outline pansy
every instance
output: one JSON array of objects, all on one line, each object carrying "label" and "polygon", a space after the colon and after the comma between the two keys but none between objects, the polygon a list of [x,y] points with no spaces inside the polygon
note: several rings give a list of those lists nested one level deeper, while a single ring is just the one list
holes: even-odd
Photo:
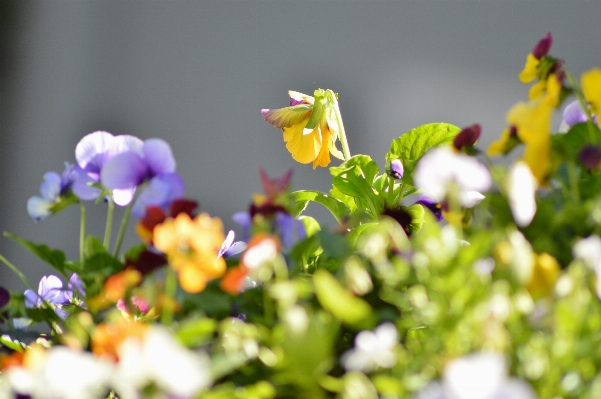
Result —
[{"label": "pansy", "polygon": [[135,191],[136,187],[147,181],[147,186],[140,194],[133,207],[132,214],[138,217],[142,217],[147,206],[157,206],[165,208],[175,199],[183,196],[184,186],[183,179],[175,172],[176,163],[169,144],[160,139],[148,139],[143,142],[141,146],[121,153],[108,160],[103,166],[100,173],[102,185],[110,189]]},{"label": "pansy", "polygon": [[450,361],[444,368],[442,382],[435,381],[430,383],[418,392],[416,399],[535,399],[536,395],[532,387],[523,380],[507,376],[505,357],[498,353],[479,352]]},{"label": "pansy", "polygon": [[404,167],[402,161],[399,159],[394,159],[390,161],[389,168],[389,172],[391,176],[398,180],[402,179],[402,178],[404,174]]},{"label": "pansy", "polygon": [[427,209],[434,214],[436,220],[440,221],[443,219],[442,212],[442,204],[439,202],[434,201],[427,197],[423,196],[417,200],[414,204],[418,204],[423,206],[423,207]]},{"label": "pansy", "polygon": [[337,100],[335,94],[330,90],[316,89],[313,97],[294,91],[289,91],[290,101],[290,106],[276,110],[265,109],[261,111],[264,119],[273,126],[283,130],[283,136],[287,148],[295,161],[305,164],[312,162],[314,170],[317,166],[326,167],[330,162],[330,154],[340,159],[344,159],[343,155],[335,146],[336,141],[339,137],[338,121],[336,115]]},{"label": "pansy", "polygon": [[186,213],[181,213],[175,218],[170,218],[154,228],[153,238],[156,248],[166,254],[170,265],[178,272],[180,286],[187,292],[196,293],[204,289],[208,281],[221,277],[225,273],[226,267],[225,260],[218,255],[225,238],[223,231],[223,225],[220,219],[211,217],[207,214],[201,214],[192,219]]},{"label": "pansy", "polygon": [[467,208],[473,207],[485,197],[481,193],[487,191],[491,186],[492,180],[488,169],[475,158],[459,153],[455,153],[449,146],[433,148],[419,160],[414,176],[414,181],[417,188],[421,190],[422,194],[432,200],[441,203],[447,196],[452,184],[456,185],[459,204]]},{"label": "pansy", "polygon": [[238,241],[234,242],[235,236],[235,232],[232,230],[230,230],[227,235],[221,247],[218,252],[218,256],[221,256],[225,258],[231,257],[236,255],[242,252],[246,249],[246,243],[242,241]]},{"label": "pansy", "polygon": [[[74,194],[83,199],[96,199],[102,190],[92,186],[101,182],[101,173],[106,163],[117,155],[130,151],[140,152],[143,145],[143,141],[134,136],[126,135],[115,136],[110,133],[103,131],[98,131],[89,134],[83,137],[76,146],[75,153],[75,157],[79,166],[85,173],[80,174],[74,185],[73,190]],[[113,188],[112,193],[113,199],[116,204],[123,206],[129,204],[133,198],[134,192],[134,188],[130,187],[124,188]],[[91,191],[90,187],[97,189]]]},{"label": "pansy", "polygon": [[[57,315],[63,319],[66,319],[68,312],[62,309],[61,306],[69,304],[73,296],[73,289],[64,289],[62,281],[57,277],[53,275],[45,276],[40,280],[37,293],[30,289],[25,291],[25,306],[28,308],[42,307],[47,304],[51,304],[53,307]],[[79,276],[71,279],[74,281],[79,280]]]},{"label": "pansy", "polygon": [[58,206],[60,202],[65,200],[65,195],[72,186],[74,179],[74,165],[66,163],[64,171],[61,175],[53,171],[45,173],[43,177],[43,181],[40,186],[40,192],[41,196],[33,196],[28,200],[27,207],[28,213],[34,220],[38,221],[52,214],[54,209]]},{"label": "pansy", "polygon": [[596,278],[595,288],[598,298],[601,298],[601,238],[595,234],[588,237],[581,239],[574,244],[573,249],[573,254],[575,258],[583,262],[587,266],[595,272]]},{"label": "pansy", "polygon": [[553,39],[551,32],[548,32],[535,46],[532,52],[528,54],[525,65],[519,76],[520,81],[524,83],[528,83],[534,80],[538,75],[540,62],[543,57],[547,55],[551,47]]},{"label": "pansy", "polygon": [[564,109],[563,114],[563,119],[560,125],[559,132],[568,132],[569,128],[579,123],[583,123],[587,121],[587,116],[585,112],[582,108],[580,103],[578,100],[574,100],[567,105]]},{"label": "pansy", "polygon": [[590,70],[585,72],[581,76],[581,80],[582,90],[584,97],[589,104],[592,113],[598,116],[601,112],[601,68],[594,68]]},{"label": "pansy", "polygon": [[358,333],[355,339],[355,344],[353,348],[342,354],[341,362],[346,370],[357,370],[365,372],[369,372],[374,370],[378,367],[385,368],[391,368],[397,363],[397,356],[394,350],[398,342],[398,333],[394,324],[388,322],[380,325],[373,332],[365,330]]},{"label": "pansy", "polygon": [[1,308],[8,304],[10,300],[10,295],[9,291],[4,288],[5,287],[0,286],[0,308]]}]

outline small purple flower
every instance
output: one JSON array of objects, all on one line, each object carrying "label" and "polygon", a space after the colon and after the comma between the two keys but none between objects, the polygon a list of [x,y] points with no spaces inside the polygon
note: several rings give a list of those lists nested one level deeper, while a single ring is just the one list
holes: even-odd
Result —
[{"label": "small purple flower", "polygon": [[148,185],[140,195],[132,211],[135,216],[142,217],[147,206],[157,206],[166,208],[171,201],[183,196],[184,188],[183,181],[179,175],[175,173],[176,163],[169,144],[160,139],[150,139],[143,142],[139,150],[126,151],[110,159],[104,164],[100,173],[100,179],[104,187],[116,190],[128,190],[132,192],[143,183],[148,182]]},{"label": "small purple flower", "polygon": [[569,127],[579,123],[587,122],[587,117],[578,100],[575,100],[568,104],[564,110],[563,115],[563,122]]},{"label": "small purple flower", "polygon": [[52,208],[61,200],[61,196],[65,194],[70,188],[74,179],[74,166],[65,162],[65,169],[61,175],[53,171],[45,173],[43,177],[44,181],[40,184],[40,192],[41,196],[33,196],[28,200],[27,207],[28,213],[34,220],[38,221],[52,214]]},{"label": "small purple flower", "polygon": [[306,238],[306,232],[303,222],[284,212],[277,212],[275,215],[274,231],[279,235],[283,248],[287,249],[292,248],[297,241]]},{"label": "small purple flower", "polygon": [[249,212],[242,211],[236,213],[232,216],[232,220],[240,226],[242,230],[242,241],[248,241],[250,237],[250,230],[252,223],[252,218]]},{"label": "small purple flower", "polygon": [[[93,199],[97,198],[101,191],[89,191],[90,183],[100,183],[102,170],[109,161],[121,154],[128,152],[135,152],[139,153],[142,151],[143,143],[139,138],[128,135],[115,136],[110,133],[102,131],[98,131],[84,136],[77,145],[75,151],[75,155],[78,165],[86,174],[78,174],[78,184],[74,184],[73,191],[75,195],[82,199]],[[133,198],[134,191],[135,187],[120,188],[108,187],[113,189],[113,199],[116,204],[123,206],[129,204]]]},{"label": "small purple flower", "polygon": [[582,148],[579,154],[579,158],[582,163],[586,169],[591,170],[599,169],[599,167],[601,164],[601,148],[597,146],[593,145],[587,145]]},{"label": "small purple flower", "polygon": [[245,250],[247,246],[245,242],[241,241],[234,242],[235,234],[233,230],[230,230],[217,255],[225,258],[237,255],[238,254]]},{"label": "small purple flower", "polygon": [[25,291],[25,307],[30,308],[42,307],[46,303],[52,304],[57,315],[64,320],[69,313],[60,308],[64,305],[68,305],[73,301],[75,292],[82,296],[85,296],[85,291],[83,287],[83,282],[75,272],[71,277],[67,286],[64,290],[62,281],[57,277],[53,275],[46,276],[41,279],[39,284],[37,293],[29,289]]},{"label": "small purple flower", "polygon": [[395,179],[399,180],[403,177],[404,173],[404,167],[402,161],[399,159],[395,159],[390,162],[390,173]]}]

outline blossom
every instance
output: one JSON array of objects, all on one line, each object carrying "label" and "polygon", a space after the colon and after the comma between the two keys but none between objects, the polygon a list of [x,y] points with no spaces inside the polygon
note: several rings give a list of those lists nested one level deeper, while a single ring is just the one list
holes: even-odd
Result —
[{"label": "blossom", "polygon": [[175,172],[176,163],[169,144],[160,139],[149,139],[144,141],[140,147],[133,148],[117,155],[108,160],[102,167],[100,176],[102,184],[109,189],[129,190],[133,193],[136,188],[147,181],[148,185],[140,194],[132,209],[133,216],[142,217],[147,206],[158,206],[165,209],[173,200],[182,197],[184,190],[184,184],[182,178]]},{"label": "blossom", "polygon": [[380,325],[373,332],[365,330],[358,333],[355,339],[355,343],[354,348],[347,351],[342,355],[341,362],[346,370],[357,370],[367,372],[375,370],[377,367],[390,368],[394,366],[397,361],[397,357],[394,351],[398,341],[398,333],[394,324],[388,322]]},{"label": "blossom", "polygon": [[519,79],[524,83],[528,83],[535,79],[538,75],[540,62],[542,58],[546,56],[550,49],[553,40],[551,32],[548,32],[535,46],[532,52],[528,54],[525,65],[523,69],[519,75]]},{"label": "blossom", "polygon": [[404,167],[402,161],[399,159],[394,159],[390,161],[389,169],[390,171],[390,175],[396,179],[399,180],[403,177],[404,173]]},{"label": "blossom", "polygon": [[530,224],[536,212],[537,207],[536,205],[535,194],[538,186],[538,182],[527,164],[523,161],[518,161],[512,165],[507,176],[506,188],[510,207],[515,221],[518,226],[524,227]]},{"label": "blossom", "polygon": [[584,97],[589,104],[593,114],[598,115],[601,113],[601,68],[594,68],[590,70],[585,72],[581,76],[581,80],[582,90]]},{"label": "blossom", "polygon": [[581,260],[587,266],[595,272],[596,278],[596,282],[595,287],[597,295],[601,300],[601,238],[595,234],[588,237],[581,239],[575,243],[572,250],[575,258]]},{"label": "blossom", "polygon": [[11,367],[3,373],[3,377],[0,381],[0,395],[6,387],[17,398],[31,397],[41,399],[53,399],[57,398],[72,399],[92,399],[105,397],[108,390],[109,379],[113,371],[112,365],[105,361],[97,359],[90,353],[73,349],[63,346],[56,346],[46,350],[38,346],[33,346],[25,351],[22,364]]},{"label": "blossom", "polygon": [[100,293],[89,300],[89,305],[91,309],[99,310],[107,307],[115,303],[120,299],[124,297],[128,290],[136,286],[140,283],[142,278],[141,273],[133,268],[129,267],[107,278]]},{"label": "blossom", "polygon": [[565,107],[563,114],[563,119],[560,125],[560,131],[565,132],[571,127],[579,123],[587,122],[587,116],[585,112],[582,108],[578,100],[574,100]]},{"label": "blossom", "polygon": [[164,222],[169,217],[173,218],[174,217],[181,213],[187,213],[192,219],[195,215],[195,210],[198,206],[198,202],[181,198],[172,200],[166,212],[162,207],[156,206],[147,206],[144,214],[136,227],[136,231],[143,241],[148,244],[152,242],[152,235],[155,226]]},{"label": "blossom", "polygon": [[330,162],[330,153],[340,159],[344,159],[342,153],[336,148],[335,143],[339,136],[338,123],[336,116],[337,103],[336,96],[331,90],[316,89],[313,97],[294,91],[288,91],[291,106],[275,110],[265,109],[261,111],[264,119],[273,126],[283,130],[283,136],[287,148],[295,161],[305,164],[312,162],[314,170],[317,166],[326,167]]},{"label": "blossom", "polygon": [[462,154],[453,152],[450,147],[438,147],[429,151],[419,161],[414,176],[414,181],[417,188],[421,190],[423,195],[436,202],[442,202],[448,194],[450,185],[455,184],[458,189],[458,200],[463,207],[472,208],[484,198],[481,192],[485,192],[491,187],[492,181],[488,169],[475,158]]},{"label": "blossom", "polygon": [[207,355],[202,352],[193,352],[183,347],[165,327],[152,326],[140,336],[129,336],[118,346],[119,360],[111,379],[111,385],[119,393],[119,397],[125,399],[135,399],[140,398],[144,389],[153,384],[162,392],[173,398],[189,398],[210,385],[212,381],[210,370],[210,361]]},{"label": "blossom", "polygon": [[599,169],[601,165],[601,147],[594,145],[585,145],[579,153],[579,158],[582,163],[586,169],[591,170]]},{"label": "blossom", "polygon": [[453,146],[458,152],[465,148],[470,148],[474,147],[478,140],[481,134],[481,127],[479,124],[475,124],[461,130],[455,137],[453,141]]},{"label": "blossom", "polygon": [[435,218],[439,221],[443,220],[442,211],[442,204],[438,202],[432,200],[424,196],[423,196],[414,203],[415,204],[420,204],[434,214]]},{"label": "blossom", "polygon": [[64,197],[71,187],[74,180],[74,165],[66,163],[65,169],[61,175],[53,171],[45,173],[43,177],[43,181],[40,186],[40,192],[41,196],[33,196],[28,200],[27,207],[28,213],[34,220],[38,221],[50,215],[59,203],[65,199]]},{"label": "blossom", "polygon": [[[130,151],[140,152],[143,145],[143,141],[134,136],[126,135],[113,136],[112,134],[104,131],[98,131],[89,134],[83,137],[76,146],[75,153],[75,157],[79,166],[86,174],[80,174],[73,188],[73,193],[82,199],[95,199],[100,194],[101,190],[90,193],[89,188],[91,182],[96,183],[100,183],[102,170],[107,162],[118,155]],[[133,198],[134,190],[131,186],[124,188],[114,188],[112,191],[114,203],[123,206],[129,204]]]},{"label": "blossom", "polygon": [[[71,299],[73,298],[73,289],[63,289],[63,284],[59,278],[53,275],[48,276],[45,276],[40,280],[37,293],[30,289],[25,291],[25,306],[28,308],[32,308],[41,307],[48,303],[52,305],[57,315],[63,319],[66,319],[68,312],[62,309],[61,306],[69,304]],[[78,277],[75,278],[77,281]]]},{"label": "blossom", "polygon": [[235,232],[232,230],[230,230],[227,235],[221,247],[218,252],[218,256],[222,256],[225,258],[237,255],[246,249],[246,242],[240,241],[234,242],[235,236]]},{"label": "blossom", "polygon": [[450,361],[446,366],[443,372],[442,382],[432,382],[418,392],[416,399],[535,399],[536,395],[531,387],[524,381],[507,375],[505,360],[501,354],[480,352]]},{"label": "blossom", "polygon": [[204,289],[208,281],[222,276],[226,268],[225,260],[218,255],[222,244],[225,240],[221,219],[211,217],[207,214],[203,213],[192,219],[186,213],[181,213],[175,218],[169,218],[163,223],[155,227],[153,235],[155,247],[165,253],[171,266],[178,272],[180,285],[186,292],[197,293]]}]

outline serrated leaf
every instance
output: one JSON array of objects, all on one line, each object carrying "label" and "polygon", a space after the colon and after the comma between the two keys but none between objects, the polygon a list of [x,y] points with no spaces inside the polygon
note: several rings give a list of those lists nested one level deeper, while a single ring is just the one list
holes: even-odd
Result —
[{"label": "serrated leaf", "polygon": [[357,168],[366,181],[370,186],[372,185],[375,177],[379,172],[379,169],[376,163],[372,159],[372,158],[366,155],[359,154],[352,157],[343,163],[339,166],[335,167],[330,167],[330,173],[334,176],[339,176],[352,169]]},{"label": "serrated leaf", "polygon": [[420,126],[409,131],[393,141],[389,151],[386,156],[386,161],[389,162],[394,159],[399,159],[403,162],[405,173],[402,179],[406,184],[413,185],[411,176],[419,159],[430,149],[437,146],[451,143],[454,137],[462,130],[456,126],[446,123],[432,123]]},{"label": "serrated leaf", "polygon": [[30,252],[62,273],[65,273],[65,266],[66,256],[62,251],[51,248],[44,244],[37,244],[23,239],[14,234],[5,231],[4,235],[9,238],[15,241]]},{"label": "serrated leaf", "polygon": [[291,192],[289,196],[293,202],[290,211],[293,216],[298,217],[306,208],[309,202],[312,201],[320,204],[330,211],[330,212],[339,223],[347,212],[347,206],[341,201],[328,195],[318,191],[304,190]]}]

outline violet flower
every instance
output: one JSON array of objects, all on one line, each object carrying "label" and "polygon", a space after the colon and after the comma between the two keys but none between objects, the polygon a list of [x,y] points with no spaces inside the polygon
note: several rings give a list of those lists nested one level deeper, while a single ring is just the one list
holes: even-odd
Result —
[{"label": "violet flower", "polygon": [[100,172],[100,179],[104,187],[115,190],[129,190],[133,193],[137,187],[146,182],[149,184],[140,195],[131,212],[138,217],[142,217],[147,206],[158,206],[165,209],[171,201],[182,196],[184,189],[183,179],[175,172],[176,163],[169,144],[160,139],[150,139],[143,142],[141,147],[126,151],[108,160],[103,166]]},{"label": "violet flower", "polygon": [[[130,151],[140,152],[143,145],[143,141],[136,137],[128,135],[115,136],[110,133],[102,131],[97,131],[84,136],[77,145],[75,151],[75,155],[78,165],[85,173],[78,174],[78,178],[73,187],[73,191],[75,195],[82,199],[96,199],[102,190],[91,192],[89,189],[91,183],[100,183],[102,170],[108,161],[123,153]],[[113,200],[118,205],[124,206],[130,203],[133,198],[135,187],[129,187],[125,188],[113,188]]]},{"label": "violet flower", "polygon": [[68,288],[64,290],[62,281],[57,277],[53,275],[45,276],[40,280],[37,293],[30,289],[25,291],[25,307],[32,308],[42,307],[47,303],[54,305],[54,309],[57,315],[62,319],[66,319],[68,312],[62,309],[61,306],[70,304],[73,298],[75,290],[82,295],[85,295],[83,288],[82,282],[77,274],[73,274],[68,284]]},{"label": "violet flower", "polygon": [[403,177],[404,173],[404,167],[402,161],[399,159],[395,159],[390,161],[390,175],[396,179],[399,180]]},{"label": "violet flower", "polygon": [[419,200],[414,203],[415,204],[420,204],[433,213],[437,220],[437,221],[441,221],[443,217],[442,214],[442,204],[432,200],[424,196],[422,196]]},{"label": "violet flower", "polygon": [[32,196],[27,203],[27,209],[30,216],[37,221],[41,220],[50,215],[54,206],[61,201],[61,197],[70,189],[74,179],[74,165],[65,162],[65,169],[61,175],[53,171],[45,173],[43,177],[44,181],[40,184],[40,192],[41,196]]},{"label": "violet flower", "polygon": [[226,258],[231,257],[236,255],[244,251],[247,246],[245,242],[241,241],[234,242],[235,236],[235,232],[232,230],[230,230],[227,235],[217,255]]}]

